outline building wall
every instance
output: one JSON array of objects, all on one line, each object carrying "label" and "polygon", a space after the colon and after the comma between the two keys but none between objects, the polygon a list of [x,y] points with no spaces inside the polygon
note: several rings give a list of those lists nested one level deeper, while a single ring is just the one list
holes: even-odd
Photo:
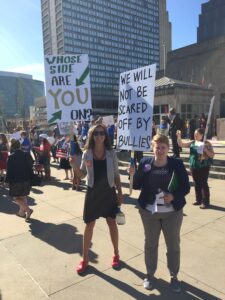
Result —
[{"label": "building wall", "polygon": [[160,120],[163,115],[167,115],[170,107],[174,107],[179,115],[184,120],[188,119],[189,120],[196,115],[200,117],[202,113],[208,114],[210,104],[210,100],[214,91],[203,88],[199,87],[200,88],[187,87],[175,86],[170,88],[166,88],[156,89],[155,95],[154,108],[154,117],[157,125],[160,121]]},{"label": "building wall", "polygon": [[199,17],[199,26],[197,30],[197,39],[198,43],[219,37],[225,35],[225,1],[223,0],[210,0],[210,1],[203,4],[202,5],[202,12],[200,16]]},{"label": "building wall", "polygon": [[29,106],[33,106],[35,97],[44,96],[44,85],[43,81],[33,80],[31,75],[29,78],[21,74],[13,73],[7,73],[1,72],[0,77],[0,99],[1,109],[3,116],[8,118],[15,117],[15,114],[23,118],[29,118]]},{"label": "building wall", "polygon": [[225,61],[224,57],[225,49],[225,36],[219,38],[208,41],[202,43],[198,43],[182,48],[172,51],[168,53],[168,59],[166,71],[167,76],[172,78],[186,81],[200,84],[204,87],[211,87],[214,91],[214,95],[216,96],[214,110],[215,114],[218,115],[225,116],[225,105],[222,109],[223,101],[225,102],[225,84],[224,80],[225,66]]}]

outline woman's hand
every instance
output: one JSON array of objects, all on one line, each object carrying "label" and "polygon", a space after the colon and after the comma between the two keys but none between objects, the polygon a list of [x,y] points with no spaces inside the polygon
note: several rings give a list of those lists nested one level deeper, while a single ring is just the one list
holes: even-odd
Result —
[{"label": "woman's hand", "polygon": [[117,205],[120,206],[122,205],[120,204],[122,204],[124,199],[123,198],[123,194],[122,193],[118,193],[117,196]]},{"label": "woman's hand", "polygon": [[131,165],[128,169],[128,172],[130,176],[134,176],[135,172],[135,166]]},{"label": "woman's hand", "polygon": [[176,131],[177,138],[181,138],[181,131],[179,130]]},{"label": "woman's hand", "polygon": [[165,193],[164,196],[164,200],[166,204],[170,204],[171,202],[172,200],[173,202],[174,198],[173,194],[169,193]]},{"label": "woman's hand", "polygon": [[70,161],[71,163],[75,163],[76,161],[76,156],[75,155],[70,157]]}]

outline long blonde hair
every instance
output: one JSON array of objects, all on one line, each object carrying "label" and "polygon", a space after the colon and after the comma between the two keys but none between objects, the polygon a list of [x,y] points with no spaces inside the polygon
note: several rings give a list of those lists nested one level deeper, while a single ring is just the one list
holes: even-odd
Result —
[{"label": "long blonde hair", "polygon": [[106,150],[110,150],[111,149],[111,145],[109,137],[105,126],[101,124],[98,124],[91,127],[88,132],[88,138],[86,143],[84,147],[85,150],[93,150],[95,145],[94,134],[95,129],[99,127],[102,128],[105,134],[104,147],[105,145]]}]

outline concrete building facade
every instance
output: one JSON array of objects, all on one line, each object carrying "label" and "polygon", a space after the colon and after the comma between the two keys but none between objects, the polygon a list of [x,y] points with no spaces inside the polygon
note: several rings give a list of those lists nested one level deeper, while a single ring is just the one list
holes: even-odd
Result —
[{"label": "concrete building facade", "polygon": [[[166,9],[165,0],[161,1],[165,4],[160,6],[161,0],[142,0],[138,2],[135,0],[91,0],[86,1],[74,0],[41,0],[44,54],[88,54],[90,63],[91,77],[92,100],[93,108],[96,113],[117,113],[119,73],[154,63],[156,63],[159,70],[160,64],[160,42],[163,45],[160,41],[160,18],[167,25],[168,16],[167,12],[162,13],[163,9]],[[168,50],[170,46],[165,37],[169,31],[163,30],[161,37],[165,44],[164,50]]]},{"label": "concrete building facade", "polygon": [[223,0],[211,0],[207,2],[202,4],[202,11],[199,17],[199,25],[197,29],[197,42],[199,43],[219,37],[224,36],[225,34],[225,1]]},{"label": "concrete building facade", "polygon": [[44,96],[44,82],[38,80],[34,80],[31,75],[22,74],[18,73],[10,72],[6,72],[0,71],[0,115],[5,119],[13,121],[14,119],[15,123],[21,122],[28,121],[30,113],[29,107],[33,105],[36,97]]},{"label": "concrete building facade", "polygon": [[[169,52],[166,70],[166,75],[169,77],[190,82],[199,84],[203,87],[213,89],[215,97],[214,116],[225,117],[225,83],[224,79],[225,67],[225,61],[224,57],[225,49],[225,35],[221,35],[215,38],[217,31],[208,35],[203,37],[204,30],[200,28],[206,28],[210,25],[210,20],[212,21],[211,26],[213,27],[215,16],[215,11],[224,10],[225,1],[212,0],[202,5],[202,16],[207,14],[207,17],[200,18],[199,33],[199,38],[200,42]],[[222,24],[225,20],[225,14],[219,14],[217,15],[223,19],[217,20],[217,24]],[[209,111],[201,111],[207,114]],[[203,20],[205,20],[205,24],[204,26]],[[204,39],[204,41],[200,40]]]},{"label": "concrete building facade", "polygon": [[163,0],[159,1],[159,10],[160,38],[160,70],[165,70],[166,65],[167,61],[167,53],[172,50],[172,25],[170,21],[169,20],[169,16],[166,5],[166,0]]},{"label": "concrete building facade", "polygon": [[167,77],[163,77],[156,80],[155,94],[154,111],[154,119],[157,125],[160,125],[160,120],[164,115],[168,115],[170,106],[171,107],[175,108],[177,112],[184,121],[192,118],[196,115],[201,115],[202,111],[208,111],[210,104],[210,100],[213,94],[213,90],[209,89],[197,84],[173,79]]}]

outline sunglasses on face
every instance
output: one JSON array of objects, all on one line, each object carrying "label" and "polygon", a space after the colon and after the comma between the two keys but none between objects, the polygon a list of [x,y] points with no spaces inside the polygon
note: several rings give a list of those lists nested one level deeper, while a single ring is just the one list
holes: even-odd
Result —
[{"label": "sunglasses on face", "polygon": [[105,132],[103,131],[95,131],[93,134],[93,136],[100,136],[98,135],[103,136],[105,135]]}]

